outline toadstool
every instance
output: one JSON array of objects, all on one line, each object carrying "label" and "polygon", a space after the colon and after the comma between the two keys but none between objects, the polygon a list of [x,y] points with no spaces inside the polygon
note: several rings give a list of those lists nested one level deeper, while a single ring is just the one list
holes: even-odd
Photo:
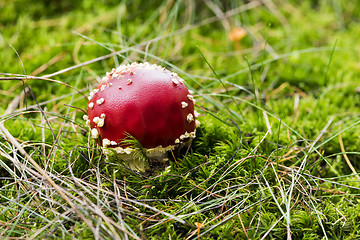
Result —
[{"label": "toadstool", "polygon": [[[84,118],[91,129],[91,137],[98,140],[104,150],[104,154],[109,154],[112,150],[116,152],[120,159],[124,160],[134,158],[131,155],[134,150],[131,146],[126,145],[123,141],[129,135],[135,138],[142,146],[146,151],[147,158],[163,158],[166,152],[173,149],[178,145],[187,141],[195,137],[195,132],[196,128],[200,123],[196,119],[198,114],[194,110],[194,97],[185,85],[183,80],[175,73],[154,64],[144,63],[133,63],[128,65],[123,65],[113,70],[104,77],[96,89],[90,93],[87,114]],[[134,163],[136,164],[130,164],[130,168],[144,171],[142,164]]]}]

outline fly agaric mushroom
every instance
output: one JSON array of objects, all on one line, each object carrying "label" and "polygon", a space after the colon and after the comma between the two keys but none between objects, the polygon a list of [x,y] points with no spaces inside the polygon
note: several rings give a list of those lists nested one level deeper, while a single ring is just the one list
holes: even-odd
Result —
[{"label": "fly agaric mushroom", "polygon": [[[105,154],[109,154],[113,149],[121,159],[127,161],[134,156],[130,156],[134,150],[131,146],[124,145],[122,141],[129,135],[135,138],[146,150],[147,157],[152,158],[163,158],[165,154],[168,150],[173,150],[177,145],[195,137],[195,129],[200,124],[196,119],[198,114],[194,110],[194,100],[192,95],[185,85],[183,80],[177,74],[156,65],[152,65],[148,63],[133,63],[129,65],[122,65],[116,69],[114,69],[103,78],[98,87],[90,93],[87,113],[84,117],[90,127],[92,138],[100,140]],[[135,161],[135,163],[129,165],[130,168],[143,171],[145,167]]]}]

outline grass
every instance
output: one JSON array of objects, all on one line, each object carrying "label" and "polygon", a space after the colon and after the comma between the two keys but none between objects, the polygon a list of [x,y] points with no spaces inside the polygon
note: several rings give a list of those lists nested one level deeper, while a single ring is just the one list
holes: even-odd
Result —
[{"label": "grass", "polygon": [[[25,0],[12,0],[0,4],[0,80],[0,237],[8,239],[20,238],[33,239],[253,239],[360,239],[360,175],[360,116],[359,63],[360,3],[335,0],[329,1],[292,0],[248,1],[149,1],[62,1],[50,4],[46,0],[33,4]],[[167,168],[156,171],[150,175],[128,171],[117,162],[107,161],[89,134],[82,117],[87,105],[86,97],[105,73],[118,65],[135,61],[156,63],[177,72],[195,93],[201,123],[191,147],[178,153]],[[228,36],[233,28],[245,28],[247,36],[233,43]]]}]

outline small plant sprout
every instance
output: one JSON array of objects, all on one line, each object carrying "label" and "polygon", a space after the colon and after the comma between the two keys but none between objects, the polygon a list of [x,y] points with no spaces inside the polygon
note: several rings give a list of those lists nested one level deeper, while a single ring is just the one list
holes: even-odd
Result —
[{"label": "small plant sprout", "polygon": [[166,161],[167,152],[195,137],[196,128],[200,123],[196,120],[197,114],[194,110],[194,100],[183,80],[176,74],[159,66],[146,63],[133,63],[128,65],[123,65],[113,70],[104,77],[97,88],[93,90],[90,94],[87,112],[87,118],[91,131],[91,136],[97,139],[102,146],[104,154],[110,155],[115,154],[118,159],[122,160],[133,170],[145,171],[147,166],[143,162],[137,161],[139,149],[145,159],[161,161]]}]

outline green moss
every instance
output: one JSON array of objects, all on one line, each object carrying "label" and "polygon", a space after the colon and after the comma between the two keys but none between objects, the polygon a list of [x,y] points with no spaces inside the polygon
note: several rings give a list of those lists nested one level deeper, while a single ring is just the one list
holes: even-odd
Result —
[{"label": "green moss", "polygon": [[[0,121],[6,120],[4,125],[30,155],[24,157],[0,131],[0,235],[9,238],[15,237],[60,238],[66,239],[111,238],[183,239],[190,236],[208,239],[286,239],[290,227],[292,239],[358,239],[360,235],[359,182],[346,161],[346,156],[356,171],[360,171],[359,66],[358,47],[360,6],[357,2],[277,0],[259,5],[251,1],[211,1],[217,7],[196,1],[78,1],[39,1],[35,4],[25,0],[12,0],[0,4],[0,51],[1,73],[41,75],[53,73],[122,49],[121,54],[44,79],[23,81],[1,79],[0,84]],[[201,125],[191,145],[169,155],[168,164],[145,174],[125,169],[120,161],[106,159],[88,132],[82,119],[87,103],[86,95],[106,72],[124,62],[141,61],[163,65],[178,73],[195,92],[197,109],[201,114]],[[20,102],[21,111],[3,115],[9,105],[25,86],[30,86],[33,92]],[[66,192],[67,199],[36,170],[27,157],[31,156],[45,171],[52,180]],[[248,35],[236,44],[228,38],[228,31],[236,27],[243,27]],[[230,11],[231,17],[215,19],[222,12]],[[247,6],[248,10],[236,11]]]}]

